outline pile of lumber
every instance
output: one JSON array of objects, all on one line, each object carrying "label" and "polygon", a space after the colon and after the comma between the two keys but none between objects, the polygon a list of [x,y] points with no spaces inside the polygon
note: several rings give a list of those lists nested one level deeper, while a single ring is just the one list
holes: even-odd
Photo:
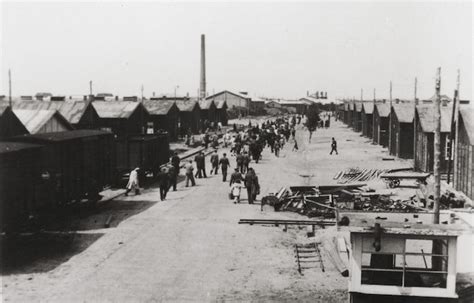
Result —
[{"label": "pile of lumber", "polygon": [[339,184],[344,184],[352,182],[364,182],[372,180],[377,178],[388,170],[380,169],[361,169],[357,167],[353,168],[349,168],[344,170],[339,171],[332,179],[337,180]]}]

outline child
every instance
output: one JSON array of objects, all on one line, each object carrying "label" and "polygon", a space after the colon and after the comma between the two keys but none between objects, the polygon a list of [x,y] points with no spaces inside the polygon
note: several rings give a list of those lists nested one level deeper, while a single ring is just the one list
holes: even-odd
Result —
[{"label": "child", "polygon": [[234,204],[239,203],[240,203],[240,199],[241,187],[242,187],[241,182],[240,180],[237,180],[232,184],[231,189],[231,193],[234,199]]}]

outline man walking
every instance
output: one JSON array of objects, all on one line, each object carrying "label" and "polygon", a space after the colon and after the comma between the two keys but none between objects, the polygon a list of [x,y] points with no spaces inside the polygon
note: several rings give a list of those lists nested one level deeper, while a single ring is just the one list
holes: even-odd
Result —
[{"label": "man walking", "polygon": [[239,153],[238,153],[236,157],[236,168],[240,170],[241,173],[243,173],[243,155]]},{"label": "man walking", "polygon": [[244,152],[243,159],[243,171],[240,172],[244,173],[248,171],[249,164],[251,160],[249,154],[248,156],[248,152]]},{"label": "man walking", "polygon": [[336,152],[336,155],[338,155],[337,147],[337,143],[335,139],[334,138],[333,136],[331,146],[331,150],[330,154],[331,156],[333,152]]},{"label": "man walking", "polygon": [[253,168],[249,168],[249,169],[245,176],[245,186],[247,190],[248,200],[249,204],[253,204],[259,191],[259,185],[258,178]]},{"label": "man walking", "polygon": [[214,174],[218,175],[219,158],[218,153],[217,155],[217,150],[215,150],[210,159],[211,165],[212,163],[212,168],[210,172],[211,176],[213,172],[214,170]]},{"label": "man walking", "polygon": [[166,168],[162,168],[158,174],[157,177],[158,182],[160,190],[160,197],[161,201],[164,201],[166,198],[167,193],[169,188],[168,177],[168,175],[166,171]]},{"label": "man walking", "polygon": [[219,164],[221,167],[223,179],[223,182],[226,182],[227,174],[227,170],[230,165],[228,158],[226,157],[226,153],[224,153],[222,158],[219,160]]},{"label": "man walking", "polygon": [[184,186],[188,187],[189,183],[190,180],[191,182],[191,186],[196,186],[193,172],[194,168],[192,162],[192,160],[189,160],[189,163],[185,166],[186,174],[186,185]]},{"label": "man walking", "polygon": [[180,166],[180,157],[179,157],[177,152],[174,152],[174,154],[171,159],[171,163],[175,170],[177,176],[178,174],[179,176]]},{"label": "man walking", "polygon": [[205,169],[205,157],[202,151],[199,154],[195,156],[195,159],[197,171],[195,175],[195,177],[202,178],[207,178],[207,175]]}]

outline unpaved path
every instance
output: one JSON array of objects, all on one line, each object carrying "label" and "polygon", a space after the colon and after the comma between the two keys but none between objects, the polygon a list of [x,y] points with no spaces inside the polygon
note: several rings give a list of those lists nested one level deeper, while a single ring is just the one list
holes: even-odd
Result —
[{"label": "unpaved path", "polygon": [[[304,218],[292,213],[274,213],[269,207],[260,213],[260,205],[234,204],[227,198],[228,186],[219,175],[197,180],[198,186],[187,188],[181,182],[177,192],[170,192],[167,201],[159,201],[159,192],[155,189],[148,190],[139,196],[119,197],[117,202],[150,204],[145,210],[128,217],[114,228],[82,231],[83,236],[99,233],[100,237],[82,251],[55,268],[46,272],[26,272],[3,276],[3,294],[5,301],[18,302],[32,301],[57,302],[105,302],[182,301],[203,302],[226,301],[286,301],[339,302],[347,300],[347,279],[340,276],[326,259],[326,272],[316,269],[307,270],[302,277],[296,270],[293,249],[294,244],[307,241],[304,230],[293,228],[286,233],[277,227],[237,225],[239,218]],[[382,162],[380,157],[385,156],[381,147],[365,143],[366,140],[337,122],[330,129],[317,131],[313,136],[312,144],[307,144],[307,132],[299,130],[296,136],[300,146],[300,152],[291,152],[292,144],[286,145],[279,159],[265,150],[262,163],[252,164],[259,176],[263,194],[276,191],[282,186],[325,183],[334,183],[332,178],[338,170],[351,166],[372,168],[405,166],[411,164],[398,161]],[[340,155],[329,155],[331,137],[337,137]],[[334,231],[327,229],[318,231],[318,238]],[[314,175],[309,181],[301,175]]]}]

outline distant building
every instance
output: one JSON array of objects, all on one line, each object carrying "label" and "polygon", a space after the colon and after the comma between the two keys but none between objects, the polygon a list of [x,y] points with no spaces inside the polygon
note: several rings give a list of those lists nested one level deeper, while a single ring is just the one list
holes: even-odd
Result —
[{"label": "distant building", "polygon": [[352,127],[354,131],[358,132],[362,131],[362,106],[363,102],[355,102],[353,108],[352,119],[353,117]]},{"label": "distant building", "polygon": [[201,119],[204,124],[207,120],[207,123],[213,122],[217,122],[216,115],[216,106],[213,100],[214,99],[204,99],[198,101],[200,109],[201,109]]},{"label": "distant building", "polygon": [[216,118],[217,122],[220,122],[223,126],[227,126],[228,124],[228,120],[227,105],[226,101],[220,100],[222,101],[214,101],[216,105]]},{"label": "distant building", "polygon": [[209,96],[205,99],[211,99],[215,101],[225,101],[229,110],[236,107],[241,108],[246,108],[248,109],[250,105],[249,105],[252,98],[246,94],[232,92],[226,90]]}]

